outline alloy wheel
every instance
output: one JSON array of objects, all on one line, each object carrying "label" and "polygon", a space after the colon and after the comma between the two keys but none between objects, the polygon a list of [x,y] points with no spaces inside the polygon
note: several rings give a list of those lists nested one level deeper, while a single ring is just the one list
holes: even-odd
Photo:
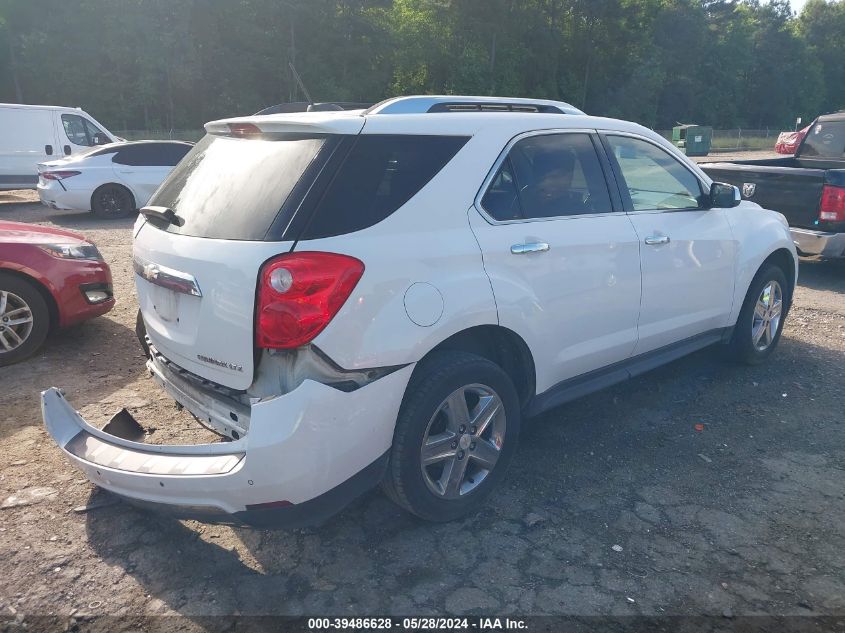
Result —
[{"label": "alloy wheel", "polygon": [[780,284],[776,281],[772,280],[765,285],[755,305],[752,317],[752,342],[757,351],[764,351],[770,347],[774,341],[781,321],[783,306],[783,293]]},{"label": "alloy wheel", "polygon": [[494,468],[500,456],[506,430],[506,417],[502,399],[489,387],[478,383],[458,388],[442,402],[430,420],[424,435],[420,453],[422,473],[428,489],[440,498],[457,499],[474,491]]},{"label": "alloy wheel", "polygon": [[128,198],[124,192],[116,188],[110,188],[103,191],[100,195],[100,202],[103,210],[110,215],[115,215],[122,214],[128,205]]},{"label": "alloy wheel", "polygon": [[6,353],[15,350],[25,342],[32,332],[34,321],[31,308],[21,297],[9,291],[0,290],[0,353]]}]

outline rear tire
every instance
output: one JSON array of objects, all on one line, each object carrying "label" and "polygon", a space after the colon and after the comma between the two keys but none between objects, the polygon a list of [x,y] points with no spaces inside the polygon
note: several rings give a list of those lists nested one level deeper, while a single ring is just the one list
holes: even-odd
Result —
[{"label": "rear tire", "polygon": [[107,184],[101,186],[92,194],[91,203],[92,211],[96,217],[103,219],[116,219],[130,216],[137,211],[135,200],[133,195],[126,187],[116,184]]},{"label": "rear tire", "polygon": [[751,365],[759,364],[771,355],[778,344],[791,300],[792,291],[783,270],[779,266],[770,265],[758,271],[751,283],[735,326],[733,335],[728,347],[729,355],[736,361]]},{"label": "rear tire", "polygon": [[10,365],[25,359],[37,351],[45,340],[50,328],[50,314],[45,300],[37,288],[31,283],[22,278],[4,273],[0,273],[0,366]]},{"label": "rear tire", "polygon": [[517,445],[521,416],[518,395],[509,377],[499,366],[484,358],[463,352],[437,352],[421,362],[408,385],[398,417],[387,472],[381,486],[388,497],[402,507],[421,518],[440,522],[454,520],[476,511],[504,476]]}]

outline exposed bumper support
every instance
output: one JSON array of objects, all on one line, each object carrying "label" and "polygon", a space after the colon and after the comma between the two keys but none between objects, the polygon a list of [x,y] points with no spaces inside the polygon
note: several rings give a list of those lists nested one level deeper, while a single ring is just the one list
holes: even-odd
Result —
[{"label": "exposed bumper support", "polygon": [[[72,463],[82,470],[92,482],[138,505],[156,508],[180,517],[196,518],[212,522],[288,527],[318,523],[334,513],[381,479],[392,439],[395,416],[413,367],[408,366],[350,393],[308,380],[289,394],[255,403],[250,408],[248,434],[236,441],[191,445],[152,445],[112,435],[87,423],[55,387],[42,392],[42,413],[47,430]],[[208,395],[181,404],[199,407],[202,415],[211,409]],[[173,397],[185,398],[181,391],[167,389]]]},{"label": "exposed bumper support", "polygon": [[793,241],[800,254],[805,255],[817,255],[834,258],[841,257],[845,257],[845,233],[832,233],[805,229],[791,228],[790,230]]}]

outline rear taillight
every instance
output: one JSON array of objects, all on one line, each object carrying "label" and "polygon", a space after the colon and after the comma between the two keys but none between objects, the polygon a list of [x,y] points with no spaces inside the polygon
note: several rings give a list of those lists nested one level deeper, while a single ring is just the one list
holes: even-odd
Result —
[{"label": "rear taillight", "polygon": [[841,187],[825,185],[823,189],[820,206],[819,220],[829,222],[845,222],[845,187]]},{"label": "rear taillight", "polygon": [[78,175],[82,172],[76,171],[67,170],[65,171],[49,171],[41,172],[40,175],[43,179],[48,180],[60,180],[68,178],[74,176]]},{"label": "rear taillight", "polygon": [[364,272],[364,264],[356,258],[338,254],[318,252],[302,252],[282,255],[266,262],[260,270],[256,317],[256,346],[260,348],[289,349],[299,347],[313,340],[329,323],[347,300]]}]

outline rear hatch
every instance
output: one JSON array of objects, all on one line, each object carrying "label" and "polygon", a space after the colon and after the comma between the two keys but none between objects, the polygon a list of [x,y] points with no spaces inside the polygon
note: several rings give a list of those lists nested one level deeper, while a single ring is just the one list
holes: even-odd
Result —
[{"label": "rear hatch", "polygon": [[256,117],[210,123],[206,127],[210,133],[192,149],[160,187],[147,205],[160,211],[173,210],[172,221],[147,215],[134,237],[133,258],[140,307],[151,342],[170,361],[199,376],[232,389],[246,390],[254,379],[254,315],[257,277],[264,261],[293,249],[288,229],[296,213],[297,200],[304,196],[342,136],[358,134],[363,126],[364,117],[333,113],[331,117],[315,114]]}]

